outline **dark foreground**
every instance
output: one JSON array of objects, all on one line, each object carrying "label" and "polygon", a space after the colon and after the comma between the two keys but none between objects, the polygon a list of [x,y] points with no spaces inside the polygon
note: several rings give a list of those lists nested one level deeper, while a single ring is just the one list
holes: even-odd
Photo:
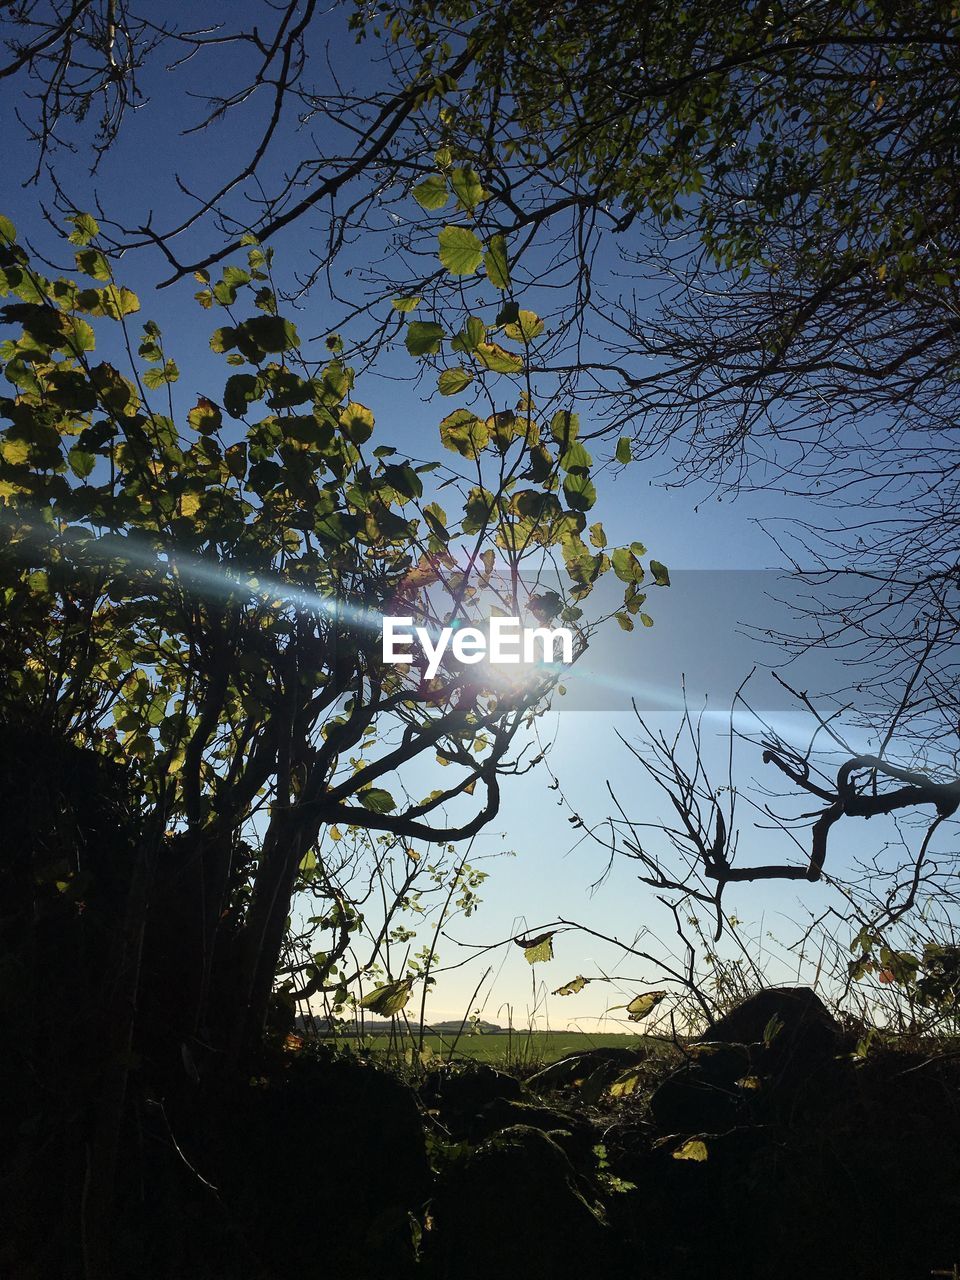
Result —
[{"label": "dark foreground", "polygon": [[[113,1271],[121,1277],[262,1280],[291,1276],[484,1278],[505,1272],[528,1280],[551,1277],[824,1277],[905,1280],[951,1269],[960,1256],[960,1066],[949,1054],[908,1054],[886,1048],[855,1062],[848,1037],[809,990],[764,991],[715,1026],[709,1042],[677,1051],[672,1061],[624,1048],[601,1048],[551,1066],[523,1082],[481,1063],[442,1066],[409,1081],[367,1059],[337,1055],[320,1045],[272,1052],[257,1077],[208,1090],[198,1083],[191,1108],[180,1106],[175,1130],[161,1098],[135,1099],[124,1138]],[[70,1144],[40,1117],[5,1115],[2,1274],[16,1278],[79,1275]]]},{"label": "dark foreground", "polygon": [[[292,1022],[268,1024],[266,1040],[232,1054],[221,1026],[191,1034],[189,920],[179,911],[192,873],[216,847],[190,858],[164,835],[144,933],[129,926],[131,851],[141,839],[126,780],[90,753],[0,732],[0,1210],[0,1280],[431,1280],[546,1279],[715,1280],[920,1280],[960,1263],[960,1057],[943,1044],[905,1049],[879,1043],[862,1059],[854,1053],[859,1035],[836,1024],[812,991],[763,991],[713,1026],[708,1041],[664,1051],[642,1044],[596,1047],[519,1079],[482,1062],[394,1072],[381,1062],[286,1038]],[[209,970],[209,1009],[230,1010],[237,962],[223,920]]]}]

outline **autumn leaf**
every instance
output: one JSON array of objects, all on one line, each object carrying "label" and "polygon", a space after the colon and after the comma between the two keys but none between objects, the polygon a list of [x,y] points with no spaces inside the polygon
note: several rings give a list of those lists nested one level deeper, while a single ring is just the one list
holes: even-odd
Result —
[{"label": "autumn leaf", "polygon": [[672,1153],[673,1159],[700,1162],[708,1160],[708,1149],[705,1143],[699,1138],[690,1138]]},{"label": "autumn leaf", "polygon": [[524,950],[525,957],[530,964],[545,963],[553,958],[553,950],[552,941],[556,931],[549,931],[531,938],[515,938],[514,942]]},{"label": "autumn leaf", "polygon": [[665,997],[668,993],[662,990],[639,994],[625,1006],[613,1006],[617,1008],[625,1008],[631,1021],[638,1022],[647,1016]]},{"label": "autumn leaf", "polygon": [[643,1075],[642,1068],[632,1068],[617,1077],[610,1085],[608,1091],[611,1097],[621,1097],[628,1096],[633,1093],[641,1082]]},{"label": "autumn leaf", "polygon": [[574,979],[553,991],[554,995],[564,996],[577,993],[585,987],[590,980],[581,975],[577,975]]}]

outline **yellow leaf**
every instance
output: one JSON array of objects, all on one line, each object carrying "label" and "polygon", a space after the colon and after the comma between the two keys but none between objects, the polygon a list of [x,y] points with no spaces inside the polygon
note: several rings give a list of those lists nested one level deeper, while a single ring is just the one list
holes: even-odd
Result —
[{"label": "yellow leaf", "polygon": [[551,931],[532,938],[514,938],[515,944],[523,948],[525,957],[530,965],[547,962],[553,958],[553,951],[552,940],[555,932]]},{"label": "yellow leaf", "polygon": [[660,990],[641,994],[634,998],[629,1004],[625,1006],[630,1020],[636,1022],[646,1017],[666,996],[668,992]]},{"label": "yellow leaf", "polygon": [[706,1144],[699,1138],[690,1138],[671,1154],[674,1159],[698,1162],[705,1162],[708,1158],[708,1150]]},{"label": "yellow leaf", "polygon": [[369,408],[359,403],[350,401],[346,404],[340,412],[339,419],[341,429],[353,444],[360,444],[365,443],[372,433],[374,426],[374,415]]},{"label": "yellow leaf", "polygon": [[508,324],[504,327],[504,333],[506,337],[518,342],[528,343],[544,332],[544,323],[537,314],[530,310],[520,309],[518,313],[518,318],[516,322]]},{"label": "yellow leaf", "polygon": [[560,996],[564,996],[577,993],[584,988],[590,980],[581,975],[577,975],[574,979],[553,991],[552,994]]},{"label": "yellow leaf", "polygon": [[609,1092],[612,1097],[628,1096],[635,1091],[642,1078],[642,1070],[633,1068],[620,1075],[609,1087]]},{"label": "yellow leaf", "polygon": [[14,465],[25,463],[28,459],[30,451],[30,443],[25,440],[12,440],[8,439],[0,443],[0,454],[7,463]]}]

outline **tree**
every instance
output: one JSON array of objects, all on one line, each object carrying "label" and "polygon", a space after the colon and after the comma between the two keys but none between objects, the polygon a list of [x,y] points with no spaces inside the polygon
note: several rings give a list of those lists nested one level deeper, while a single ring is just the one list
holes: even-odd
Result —
[{"label": "tree", "polygon": [[[9,72],[31,72],[45,86],[71,66],[71,38],[102,50],[111,13],[144,63],[152,57],[147,31],[198,59],[226,43],[264,60],[211,94],[210,127],[270,86],[272,107],[249,163],[213,192],[199,193],[185,222],[111,230],[118,246],[162,246],[176,278],[223,260],[248,224],[265,240],[306,215],[321,219],[324,245],[306,279],[334,270],[340,249],[358,233],[391,247],[389,279],[368,269],[366,297],[353,285],[343,299],[348,312],[374,321],[348,339],[375,350],[387,333],[382,308],[394,291],[426,296],[440,319],[459,316],[470,273],[455,284],[434,266],[433,239],[453,193],[485,237],[503,234],[518,283],[551,284],[551,343],[540,348],[535,368],[558,378],[605,416],[607,434],[629,433],[620,458],[668,455],[679,479],[790,489],[840,505],[832,541],[805,530],[804,548],[836,565],[851,558],[904,577],[936,565],[928,594],[935,610],[954,566],[949,533],[954,509],[952,423],[956,364],[955,102],[960,31],[950,5],[781,3],[721,15],[708,4],[631,7],[621,3],[483,6],[452,0],[354,7],[349,25],[388,59],[387,68],[356,93],[335,82],[311,94],[316,46],[328,30],[312,6],[283,8],[270,39],[240,24],[208,33],[156,28],[126,5],[55,11],[39,1],[22,8],[32,39],[14,47]],[[329,142],[321,156],[300,155],[277,181],[267,156],[286,147],[285,118],[296,109],[323,115]],[[225,219],[219,247],[190,258],[178,246],[214,214]],[[245,212],[237,197],[256,176],[262,188]],[[604,280],[615,253],[624,263],[614,280]]]},{"label": "tree", "polygon": [[[224,259],[248,224],[266,239],[305,217],[319,219],[323,244],[302,282],[329,274],[350,318],[346,340],[370,356],[394,330],[389,298],[417,296],[452,331],[483,276],[468,273],[455,282],[435,266],[434,240],[454,196],[484,241],[501,235],[518,286],[535,288],[550,333],[532,368],[593,409],[592,434],[608,435],[619,462],[666,456],[671,483],[706,482],[722,488],[776,488],[827,503],[834,512],[825,531],[820,516],[777,535],[788,562],[806,568],[865,570],[852,618],[889,651],[888,683],[904,685],[927,638],[936,632],[915,697],[917,716],[940,717],[939,739],[947,742],[959,710],[950,695],[957,494],[952,429],[957,364],[955,130],[959,25],[947,3],[753,5],[732,16],[708,5],[534,4],[490,6],[435,0],[425,4],[357,5],[350,24],[388,63],[357,92],[332,82],[310,92],[323,20],[311,6],[283,8],[269,40],[240,24],[210,33],[161,32],[195,59],[228,42],[252,59],[210,97],[210,127],[270,87],[272,104],[248,164],[195,202],[182,222],[109,228],[117,246],[162,248],[175,279]],[[15,49],[10,68],[50,84],[54,68],[69,67],[68,32],[102,30],[100,9],[62,14],[29,5],[32,40]],[[340,251],[358,233],[391,249],[389,272],[366,269],[363,290],[336,278]],[[271,155],[287,157],[285,121],[297,109],[324,116],[324,154],[299,154],[278,179]],[[201,253],[179,248],[217,213],[224,219],[217,246]],[[149,41],[126,6],[127,43],[150,61]],[[822,596],[826,631],[843,607]]]},{"label": "tree", "polygon": [[[722,779],[717,777],[700,718],[687,710],[673,735],[654,728],[635,709],[641,732],[636,743],[621,739],[668,803],[670,817],[639,817],[611,791],[616,813],[590,834],[614,855],[635,863],[639,879],[669,908],[686,951],[692,981],[695,950],[683,922],[696,930],[715,978],[722,974],[716,946],[724,934],[732,935],[747,961],[755,966],[725,897],[731,886],[769,881],[826,882],[832,891],[825,907],[808,911],[808,923],[785,945],[799,971],[811,949],[816,958],[816,979],[839,998],[850,993],[851,984],[872,980],[875,990],[862,998],[871,1020],[914,1033],[956,1025],[958,995],[957,862],[950,838],[960,801],[958,774],[936,761],[925,769],[896,761],[898,716],[892,716],[875,752],[853,745],[843,727],[843,708],[824,713],[812,698],[780,681],[812,718],[812,731],[803,747],[786,740],[749,704],[743,685],[734,699]],[[745,786],[733,764],[736,739],[747,741],[790,787],[786,792],[769,785]],[[849,819],[886,819],[872,852],[855,856],[834,847]],[[744,805],[766,844],[779,841],[784,856],[747,860],[738,854]],[[713,941],[706,939],[697,913],[706,910],[712,919]],[[891,988],[903,1003],[888,1000]]]},{"label": "tree", "polygon": [[[5,505],[11,703],[64,736],[86,740],[140,769],[161,830],[176,825],[204,882],[203,961],[196,967],[193,1023],[203,1022],[216,927],[229,897],[236,841],[268,789],[271,805],[247,913],[251,939],[245,973],[253,1030],[262,1025],[293,882],[321,826],[335,823],[435,841],[467,839],[493,815],[514,737],[551,682],[504,689],[483,680],[384,666],[379,654],[380,620],[392,610],[432,623],[481,620],[489,606],[578,623],[593,582],[613,565],[624,582],[627,609],[639,610],[642,567],[630,551],[590,550],[580,537],[593,496],[587,453],[576,444],[577,416],[562,409],[542,431],[526,391],[515,410],[494,409],[487,419],[457,408],[440,423],[440,439],[466,468],[441,467],[442,487],[459,491],[463,509],[456,523],[425,492],[424,478],[441,464],[403,460],[388,445],[365,451],[374,429],[372,412],[350,396],[354,376],[336,355],[324,366],[305,360],[295,326],[277,313],[269,250],[251,244],[246,268],[229,267],[201,300],[224,308],[232,322],[215,330],[210,345],[236,366],[218,402],[202,396],[188,414],[187,433],[175,422],[172,388],[179,371],[154,323],[144,325],[133,379],[93,357],[94,331],[86,317],[116,321],[127,342],[138,299],[113,280],[90,217],[77,217],[72,238],[90,285],[39,276],[6,227],[5,285],[19,300],[3,310],[21,334],[7,344],[5,369],[18,394],[4,402],[2,497]],[[491,342],[479,317],[460,346],[476,373],[455,371],[456,380],[495,384],[490,368],[521,374],[528,340],[509,316],[503,334],[522,354]],[[422,801],[399,805],[380,782],[427,748],[463,774]],[[555,550],[565,560],[569,598],[528,585]],[[469,821],[436,821],[447,805],[479,787],[484,798]],[[431,325],[412,323],[407,343],[440,344]],[[150,390],[166,396],[166,412],[149,407]],[[239,321],[238,308],[250,297],[257,313]]]},{"label": "tree", "polygon": [[[0,401],[0,527],[3,600],[4,719],[93,751],[135,777],[140,800],[134,853],[118,872],[124,893],[123,924],[106,981],[112,991],[97,1134],[91,1144],[87,1183],[92,1239],[103,1241],[132,1043],[174,1090],[184,1051],[211,1054],[215,1070],[234,1070],[258,1055],[297,885],[318,884],[316,846],[324,829],[372,830],[410,841],[453,843],[472,837],[498,810],[501,780],[532,767],[520,745],[531,718],[543,710],[558,673],[535,669],[517,683],[447,661],[432,675],[422,657],[405,667],[384,662],[380,640],[384,614],[410,616],[426,627],[485,622],[491,611],[575,626],[581,650],[595,625],[581,608],[597,579],[613,568],[624,584],[623,619],[640,610],[640,544],[607,552],[601,524],[591,526],[592,548],[581,538],[595,495],[574,412],[561,408],[542,426],[524,375],[536,317],[515,308],[486,321],[474,315],[458,340],[459,363],[445,392],[475,381],[491,413],[456,408],[442,419],[438,435],[452,462],[406,458],[374,438],[373,413],[353,396],[354,376],[330,338],[324,360],[307,357],[294,324],[279,313],[270,251],[250,239],[245,266],[232,265],[200,291],[201,306],[225,313],[209,344],[233,369],[218,397],[200,396],[185,415],[174,400],[179,368],[156,323],[132,329],[140,300],[115,280],[93,217],[75,215],[71,237],[80,279],[41,275],[7,219],[0,222],[5,374],[14,392]],[[396,793],[405,765],[426,754],[451,771],[425,796]],[[80,899],[83,877],[76,857],[38,876],[42,889]],[[334,961],[351,929],[349,905],[331,888],[324,918]],[[440,326],[410,322],[407,343],[412,355],[440,345]],[[311,991],[342,985],[331,962],[311,974]],[[113,330],[101,360],[95,328]],[[413,976],[399,977],[397,995],[409,994]]]}]

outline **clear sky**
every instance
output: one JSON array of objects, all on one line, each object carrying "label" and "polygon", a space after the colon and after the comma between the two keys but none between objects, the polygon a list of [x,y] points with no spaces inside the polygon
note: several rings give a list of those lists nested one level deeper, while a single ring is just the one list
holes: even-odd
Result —
[{"label": "clear sky", "polygon": [[[665,806],[617,735],[636,736],[629,700],[636,696],[664,732],[677,724],[683,676],[695,710],[707,696],[713,715],[705,721],[708,757],[723,773],[730,697],[751,666],[781,657],[750,639],[742,625],[768,626],[779,611],[766,594],[776,590],[775,576],[741,572],[779,568],[779,553],[763,529],[791,513],[817,519],[817,510],[770,491],[721,500],[700,488],[666,489],[657,464],[635,464],[620,474],[600,476],[598,508],[612,543],[639,539],[672,571],[674,586],[650,596],[655,629],[613,638],[571,683],[570,710],[561,699],[540,730],[554,740],[548,766],[504,786],[501,814],[476,840],[474,859],[491,872],[475,917],[454,923],[440,945],[441,965],[456,964],[475,948],[564,917],[628,942],[650,930],[676,951],[672,920],[636,880],[631,864],[619,860],[594,892],[606,862],[602,848],[570,824],[574,813],[592,828],[613,811],[608,782],[629,815],[647,823],[666,815]],[[158,225],[168,225],[192,206],[173,181],[176,172],[186,186],[207,191],[244,161],[260,106],[256,102],[198,139],[181,139],[177,133],[196,111],[181,82],[153,72],[144,83],[151,101],[134,115],[93,181],[85,152],[58,156],[60,178],[79,204],[93,207],[93,190],[111,215],[134,225],[153,213]],[[597,1026],[609,1005],[622,1004],[634,991],[663,977],[655,967],[588,936],[568,932],[556,940],[556,960],[532,974],[519,948],[508,944],[484,959],[441,975],[427,1010],[436,1019],[461,1016],[487,963],[495,970],[480,993],[485,1018],[503,1022],[511,1005],[515,1024],[525,1025],[532,1010],[541,1024]],[[206,350],[216,320],[193,304],[194,281],[157,292],[164,265],[156,253],[145,250],[125,256],[119,274],[143,298],[143,316],[160,322],[182,371],[176,390],[182,414],[222,371]],[[410,359],[401,351],[363,374],[358,396],[374,410],[384,440],[427,453],[442,411],[407,379]],[[36,158],[11,121],[18,88],[9,79],[0,85],[0,113],[6,123],[0,210],[13,218],[24,237],[51,252],[56,240],[39,219],[39,201],[51,199],[49,183],[20,187]],[[728,909],[747,921],[762,947],[793,937],[803,910],[823,906],[824,890],[804,887],[802,908],[795,889],[757,885],[729,895]],[[355,46],[342,30],[342,13],[330,11],[331,63],[345,83],[376,84],[375,45]],[[316,231],[307,217],[275,240],[280,278],[308,263]],[[341,312],[318,287],[298,305],[300,334],[325,333]],[[808,725],[762,677],[756,683],[758,700],[786,736],[806,734]],[[755,831],[746,806],[740,860],[779,858],[777,832]],[[579,974],[621,976],[617,983],[592,985],[577,996],[539,1001],[531,981],[552,989]],[[276,165],[292,162],[310,146],[310,126],[288,134]],[[229,66],[229,52],[197,63],[193,87]],[[875,832],[851,829],[842,855],[849,860]],[[743,746],[737,781],[744,787],[760,762]],[[844,680],[820,664],[810,688],[831,688]],[[244,5],[204,5],[204,22],[242,9]],[[358,241],[342,262],[362,267],[367,246]],[[195,238],[201,252],[216,239],[209,229]],[[340,277],[340,290],[349,294],[352,277]],[[659,953],[659,945],[648,937],[642,948]],[[407,777],[416,791],[418,765]],[[614,270],[613,257],[596,268]]]}]

